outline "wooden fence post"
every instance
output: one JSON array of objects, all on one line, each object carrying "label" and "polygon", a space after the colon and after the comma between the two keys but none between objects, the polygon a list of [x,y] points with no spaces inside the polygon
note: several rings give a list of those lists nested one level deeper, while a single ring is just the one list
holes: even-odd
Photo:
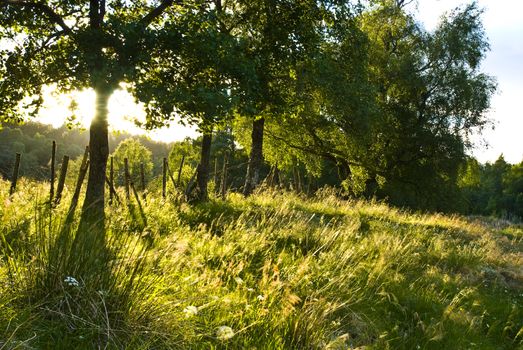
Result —
[{"label": "wooden fence post", "polygon": [[167,162],[167,169],[168,175],[172,182],[174,188],[178,187],[177,186],[172,173],[169,166],[168,161]]},{"label": "wooden fence post", "polygon": [[72,221],[74,217],[74,213],[78,202],[83,181],[87,173],[89,166],[89,146],[86,146],[79,173],[75,189],[71,202],[69,210],[64,223],[64,227],[68,227]]},{"label": "wooden fence post", "polygon": [[162,189],[162,197],[165,198],[166,198],[166,194],[167,176],[167,158],[164,157],[163,160],[163,164]]},{"label": "wooden fence post", "polygon": [[182,155],[182,158],[178,172],[177,183],[177,187],[181,186],[180,185],[182,169],[184,164],[185,159],[185,155]]},{"label": "wooden fence post", "polygon": [[228,154],[226,153],[224,157],[223,164],[222,174],[221,185],[221,195],[222,199],[225,199],[226,195],[227,187],[227,176],[228,158]]},{"label": "wooden fence post", "polygon": [[308,173],[307,190],[307,195],[309,196],[311,195],[312,187],[313,177],[311,173]]},{"label": "wooden fence post", "polygon": [[141,187],[141,191],[144,192],[145,190],[145,175],[144,164],[142,161],[140,164],[140,171]]},{"label": "wooden fence post", "polygon": [[[83,181],[84,181],[87,171],[89,167],[89,162],[84,153],[84,157],[80,171],[77,181],[74,194],[73,195],[68,213],[65,220],[65,225],[66,227],[72,222],[74,215],[75,210],[78,202]],[[88,148],[86,148],[86,155],[88,152]]]},{"label": "wooden fence post", "polygon": [[218,185],[218,164],[217,157],[215,157],[214,160],[214,175],[213,173],[214,185],[215,193],[218,194],[219,192],[220,187]]},{"label": "wooden fence post", "polygon": [[108,186],[111,194],[114,199],[119,203],[121,203],[121,202],[117,193],[114,187],[110,182],[109,178],[106,175],[105,179],[106,183]]},{"label": "wooden fence post", "polygon": [[293,179],[292,186],[293,191],[297,192],[298,190],[298,182],[296,172],[296,168],[293,164],[292,171]]},{"label": "wooden fence post", "polygon": [[281,186],[280,185],[280,174],[279,169],[277,165],[275,165],[274,168],[274,170],[271,181],[271,184],[277,187]]},{"label": "wooden fence post", "polygon": [[57,205],[60,203],[61,198],[65,182],[68,166],[69,156],[65,155],[64,154],[60,171],[60,176],[58,182],[56,194],[54,201],[54,204]]},{"label": "wooden fence post", "polygon": [[55,168],[56,148],[56,142],[52,140],[52,152],[51,159],[50,172],[51,170],[50,179],[50,203],[52,203],[53,202],[54,194],[55,172]]},{"label": "wooden fence post", "polygon": [[129,202],[130,198],[130,177],[128,163],[128,159],[126,158],[124,158],[124,180],[125,188],[126,198]]},{"label": "wooden fence post", "polygon": [[189,198],[189,197],[193,190],[196,186],[196,179],[200,168],[200,164],[198,164],[194,173],[190,179],[185,190],[185,195],[188,200]]},{"label": "wooden fence post", "polygon": [[130,185],[130,186],[133,192],[133,194],[137,202],[138,206],[143,222],[144,225],[147,226],[147,219],[142,206],[140,199],[133,182],[131,180]]},{"label": "wooden fence post", "polygon": [[21,154],[20,153],[16,153],[15,165],[14,166],[12,180],[11,179],[10,195],[11,195],[15,192],[18,178],[19,172],[20,162],[21,158]]}]

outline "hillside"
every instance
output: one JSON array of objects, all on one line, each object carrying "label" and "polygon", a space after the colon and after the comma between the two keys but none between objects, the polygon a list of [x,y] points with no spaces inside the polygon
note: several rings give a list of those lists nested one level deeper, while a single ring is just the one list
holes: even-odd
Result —
[{"label": "hillside", "polygon": [[147,226],[135,206],[109,206],[107,239],[111,258],[103,262],[76,255],[74,233],[59,234],[70,199],[70,192],[51,215],[44,202],[49,185],[22,180],[17,193],[9,199],[7,182],[0,180],[0,349],[83,349],[106,348],[153,349],[523,349],[523,227],[497,220],[411,213],[374,202],[338,200],[329,190],[320,191],[315,198],[268,190],[247,198],[233,193],[224,201],[215,198],[206,204],[188,205],[173,194],[166,201],[151,193],[143,204]]}]

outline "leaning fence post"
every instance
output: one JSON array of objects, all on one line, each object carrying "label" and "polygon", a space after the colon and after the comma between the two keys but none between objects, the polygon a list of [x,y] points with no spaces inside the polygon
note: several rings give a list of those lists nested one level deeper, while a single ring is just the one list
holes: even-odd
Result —
[{"label": "leaning fence post", "polygon": [[182,158],[178,172],[177,183],[177,187],[181,186],[180,185],[182,169],[184,164],[185,159],[185,155],[182,155]]},{"label": "leaning fence post", "polygon": [[52,203],[53,202],[54,194],[55,172],[55,167],[56,147],[56,142],[52,140],[52,152],[51,159],[50,172],[51,170],[50,177],[50,203]]},{"label": "leaning fence post", "polygon": [[20,163],[21,155],[20,153],[16,153],[15,165],[14,166],[13,173],[10,190],[10,195],[11,195],[15,192],[18,178]]},{"label": "leaning fence post", "polygon": [[[65,220],[64,227],[66,227],[72,222],[79,198],[82,185],[84,181],[87,171],[89,167],[89,161],[84,155],[84,161],[81,166],[79,175],[77,181],[74,194],[73,195],[68,213]],[[86,148],[86,153],[88,152],[88,148]]]},{"label": "leaning fence post", "polygon": [[60,171],[60,176],[58,182],[56,194],[54,201],[55,205],[59,204],[62,194],[65,182],[68,165],[69,158],[66,154],[65,156],[64,154]]},{"label": "leaning fence post", "polygon": [[167,170],[169,177],[171,180],[174,187],[175,189],[176,187],[176,183],[173,176],[168,163],[167,161]]},{"label": "leaning fence post", "polygon": [[110,182],[109,178],[106,175],[105,179],[106,183],[108,186],[111,194],[113,198],[115,198],[118,203],[122,203],[121,202],[117,193],[115,189],[111,183]]},{"label": "leaning fence post", "polygon": [[188,200],[189,198],[189,196],[195,187],[196,185],[196,181],[197,175],[200,170],[200,164],[198,164],[194,173],[190,179],[185,190],[185,195]]},{"label": "leaning fence post", "polygon": [[74,213],[78,202],[83,181],[87,173],[89,166],[89,146],[86,146],[79,173],[74,193],[72,197],[70,207],[68,212],[63,226],[68,228],[74,217]]},{"label": "leaning fence post", "polygon": [[128,159],[126,158],[124,158],[124,180],[125,188],[126,198],[129,202],[130,198],[130,177],[128,163]]},{"label": "leaning fence post", "polygon": [[131,180],[130,182],[130,186],[133,192],[133,194],[137,202],[137,203],[143,222],[144,225],[147,226],[147,219],[142,206],[140,199],[133,182]]},{"label": "leaning fence post", "polygon": [[166,196],[167,175],[167,158],[164,157],[163,160],[162,186],[162,197],[165,198]]}]

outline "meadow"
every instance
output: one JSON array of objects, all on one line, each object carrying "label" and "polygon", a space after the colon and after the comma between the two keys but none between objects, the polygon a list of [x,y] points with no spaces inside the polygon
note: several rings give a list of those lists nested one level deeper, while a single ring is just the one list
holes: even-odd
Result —
[{"label": "meadow", "polygon": [[523,226],[496,219],[418,213],[394,208],[380,202],[340,199],[333,190],[323,189],[311,197],[273,189],[263,189],[248,198],[230,192],[225,200],[215,198],[200,204],[187,204],[174,191],[165,199],[152,190],[142,204],[146,222],[133,204],[107,206],[106,245],[100,254],[75,228],[78,217],[69,229],[63,226],[71,195],[66,189],[61,204],[51,210],[47,204],[48,184],[22,179],[15,194],[9,197],[9,182],[0,181],[0,349],[508,349],[523,349]]}]

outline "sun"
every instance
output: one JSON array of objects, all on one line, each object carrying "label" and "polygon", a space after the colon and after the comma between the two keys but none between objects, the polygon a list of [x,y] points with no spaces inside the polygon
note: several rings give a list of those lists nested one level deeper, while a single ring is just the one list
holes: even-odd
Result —
[{"label": "sun", "polygon": [[[183,126],[175,121],[171,126],[151,131],[147,131],[142,129],[136,125],[136,121],[144,122],[146,115],[142,104],[137,103],[130,93],[123,87],[114,91],[109,101],[108,110],[109,110],[108,119],[110,130],[116,132],[124,132],[136,135],[146,135],[155,141],[170,142],[181,140],[187,137],[196,137],[198,134],[195,128]],[[54,86],[46,86],[43,91],[44,103],[36,119],[36,121],[57,127],[61,126],[74,115],[74,122],[83,128],[88,129],[95,114],[95,105],[96,95],[95,91],[91,89],[87,89],[66,94],[59,94]]]},{"label": "sun", "polygon": [[[51,124],[56,127],[61,126],[65,121],[69,120],[73,117],[74,122],[85,128],[89,127],[95,114],[95,104],[96,94],[94,90],[88,89],[77,91],[67,94],[59,94],[52,86],[44,88],[43,94],[44,98],[44,105],[39,114],[38,119],[39,122]],[[139,132],[133,120],[144,121],[145,115],[142,106],[136,103],[130,94],[122,89],[117,89],[112,95],[109,101],[109,113],[108,118],[110,129],[118,131],[127,131],[131,133]]]}]

